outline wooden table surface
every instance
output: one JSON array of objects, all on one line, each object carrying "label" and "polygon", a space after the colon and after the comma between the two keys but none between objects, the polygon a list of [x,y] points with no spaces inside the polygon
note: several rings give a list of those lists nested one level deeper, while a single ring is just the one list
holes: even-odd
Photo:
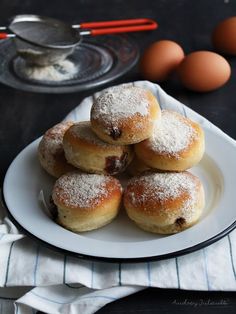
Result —
[{"label": "wooden table surface", "polygon": [[[7,25],[9,18],[17,14],[31,13],[54,17],[72,23],[87,21],[145,17],[156,19],[159,24],[159,29],[153,32],[134,34],[132,36],[139,46],[141,53],[146,46],[156,40],[163,39],[169,39],[177,41],[181,45],[186,53],[196,50],[213,50],[211,43],[211,33],[215,25],[223,19],[236,14],[236,1],[224,0],[200,0],[196,1],[184,0],[146,0],[142,1],[136,0],[88,0],[52,1],[36,0],[32,1],[24,0],[1,0],[0,13],[0,25]],[[60,95],[32,93],[15,90],[0,83],[0,145],[1,149],[0,160],[0,177],[2,183],[7,169],[13,159],[24,147],[44,133],[47,129],[58,122],[86,96],[94,92],[94,90],[84,92]],[[178,290],[148,289],[141,292],[110,304],[97,312],[101,314],[120,313],[190,313],[235,313],[236,301],[236,292],[199,292]],[[173,81],[161,85],[167,92],[198,112],[215,124],[236,140],[236,57],[228,59],[232,68],[232,75],[230,81],[222,88],[213,92],[204,94],[189,92]],[[142,79],[137,66],[123,77],[108,85]]]}]

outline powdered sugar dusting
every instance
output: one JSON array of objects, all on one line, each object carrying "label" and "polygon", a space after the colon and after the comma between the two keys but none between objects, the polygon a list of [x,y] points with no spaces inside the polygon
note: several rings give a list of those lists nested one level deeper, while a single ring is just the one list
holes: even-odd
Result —
[{"label": "powdered sugar dusting", "polygon": [[47,131],[44,135],[39,145],[39,152],[44,161],[46,161],[49,167],[53,166],[55,162],[55,155],[63,153],[63,138],[65,133],[68,129],[69,127],[73,125],[73,122],[69,121],[65,122],[63,122],[56,125]]},{"label": "powdered sugar dusting", "polygon": [[166,200],[175,199],[182,195],[186,193],[188,197],[186,199],[182,207],[182,213],[184,216],[184,218],[188,218],[193,210],[197,200],[197,182],[195,177],[191,174],[187,172],[180,172],[178,173],[157,173],[147,174],[143,176],[134,178],[130,180],[130,185],[142,185],[145,187],[142,194],[137,197],[134,191],[131,196],[131,202],[135,205],[141,204],[145,204],[148,200],[152,199],[163,204]]},{"label": "powdered sugar dusting", "polygon": [[92,131],[90,122],[89,121],[85,121],[85,122],[76,123],[71,129],[73,134],[77,137],[81,139],[83,139],[91,143],[93,143],[99,146],[106,147],[110,146],[109,145],[98,138],[96,134]]},{"label": "powdered sugar dusting", "polygon": [[148,138],[149,146],[155,151],[161,153],[166,153],[176,157],[177,158],[179,157],[179,153],[188,147],[189,144],[198,136],[196,132],[187,119],[175,112],[166,110],[162,110],[162,118],[160,122],[155,126],[153,135],[149,140]]},{"label": "powdered sugar dusting", "polygon": [[60,177],[56,182],[52,195],[53,199],[58,199],[62,200],[65,205],[73,207],[89,208],[99,203],[103,198],[107,196],[109,192],[106,186],[111,178],[108,176],[93,174],[84,174],[73,172]]},{"label": "powdered sugar dusting", "polygon": [[130,86],[121,85],[110,88],[104,91],[96,100],[93,106],[92,110],[93,118],[98,119],[103,118],[109,119],[110,122],[115,122],[119,119],[131,117],[138,113],[139,115],[143,116],[147,116],[149,112],[149,104],[148,100],[146,96],[146,91],[141,88]]}]

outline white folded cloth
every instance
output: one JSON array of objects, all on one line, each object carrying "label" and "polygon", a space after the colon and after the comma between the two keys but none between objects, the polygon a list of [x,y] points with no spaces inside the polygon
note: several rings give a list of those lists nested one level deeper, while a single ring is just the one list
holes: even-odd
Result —
[{"label": "white folded cloth", "polygon": [[[171,288],[194,290],[213,290],[236,291],[236,229],[219,241],[207,247],[186,255],[159,261],[138,263],[110,263],[84,260],[74,257],[63,255],[38,244],[29,238],[19,233],[16,228],[9,219],[5,217],[4,209],[0,207],[0,288],[0,313],[9,314],[14,312],[18,314],[34,313],[38,310],[52,314],[64,313],[69,314],[79,313],[86,314],[93,313],[108,303],[148,287]],[[201,124],[204,129],[208,128],[224,137],[226,141],[230,141],[236,148],[236,142],[207,120],[164,92],[158,85],[145,81],[139,81],[132,84],[150,89],[157,98],[162,109],[170,109],[183,114]],[[88,120],[93,97],[97,97],[99,93],[87,98],[67,116],[65,120],[78,120],[78,113],[80,119]]]}]

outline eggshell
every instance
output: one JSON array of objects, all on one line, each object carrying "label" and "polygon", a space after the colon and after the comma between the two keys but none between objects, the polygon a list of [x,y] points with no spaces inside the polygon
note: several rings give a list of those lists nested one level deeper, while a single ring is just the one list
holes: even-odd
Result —
[{"label": "eggshell", "polygon": [[213,32],[212,37],[212,41],[213,45],[217,51],[227,54],[232,55],[236,55],[236,16],[235,16],[224,20],[217,25]]},{"label": "eggshell", "polygon": [[144,78],[153,81],[163,81],[167,79],[173,71],[180,63],[184,57],[184,53],[182,48],[176,42],[168,40],[162,40],[155,42],[148,47],[145,51],[141,59],[140,64],[140,70]]},{"label": "eggshell", "polygon": [[189,89],[195,91],[204,92],[211,91],[220,87],[226,83],[230,77],[231,71],[229,63],[220,55],[216,53],[208,51],[198,51],[188,54],[178,68],[178,74],[181,81],[184,86]]}]

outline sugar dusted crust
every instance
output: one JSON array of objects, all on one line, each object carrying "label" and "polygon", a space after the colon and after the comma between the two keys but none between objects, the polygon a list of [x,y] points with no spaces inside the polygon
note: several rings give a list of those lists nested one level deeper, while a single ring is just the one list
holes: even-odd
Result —
[{"label": "sugar dusted crust", "polygon": [[74,169],[74,167],[68,164],[66,160],[64,155],[63,144],[63,137],[66,131],[74,124],[71,120],[67,122],[63,122],[58,124],[47,130],[39,144],[38,149],[38,155],[40,163],[45,170],[50,174],[56,177],[58,177],[63,174]]},{"label": "sugar dusted crust", "polygon": [[129,217],[133,220],[143,229],[151,232],[164,233],[174,233],[183,230],[197,222],[202,212],[204,205],[204,193],[202,185],[199,179],[187,171],[179,173],[150,173],[130,180],[124,193],[124,204]]},{"label": "sugar dusted crust", "polygon": [[162,153],[178,159],[184,151],[187,151],[193,142],[199,140],[199,135],[197,131],[194,123],[190,120],[184,117],[176,112],[168,110],[162,110],[162,118],[159,124],[154,127],[154,131],[152,136],[147,140],[147,146],[153,151],[161,154]]},{"label": "sugar dusted crust", "polygon": [[84,174],[76,172],[71,172],[60,177],[56,182],[53,189],[52,197],[54,202],[57,206],[64,207],[77,210],[82,210],[89,211],[102,205],[106,200],[111,198],[117,195],[121,195],[122,191],[121,185],[118,180],[113,177],[109,176],[93,174]]},{"label": "sugar dusted crust", "polygon": [[154,127],[154,132],[151,137],[135,145],[135,152],[140,159],[151,168],[169,171],[183,171],[189,169],[200,161],[204,154],[205,146],[204,133],[200,125],[188,119],[173,111],[163,110],[162,113],[162,118],[159,124]]},{"label": "sugar dusted crust", "polygon": [[151,136],[153,131],[154,123],[156,120],[160,119],[161,113],[159,105],[153,94],[149,91],[136,87],[131,86],[127,87],[122,86],[113,90],[107,89],[94,103],[91,110],[91,123],[93,131],[104,141],[113,144],[131,144],[139,142]]},{"label": "sugar dusted crust", "polygon": [[57,222],[64,227],[74,232],[82,232],[97,229],[111,222],[116,216],[119,210],[122,196],[122,188],[118,180],[110,176],[91,174],[80,174],[77,172],[73,172],[63,176],[57,180],[53,188],[52,197],[53,201],[57,208],[58,217],[57,218]]},{"label": "sugar dusted crust", "polygon": [[180,173],[179,172],[165,173],[154,173],[150,172],[140,176],[132,178],[129,182],[126,191],[129,202],[135,207],[136,205],[138,209],[143,210],[149,213],[155,212],[156,214],[157,210],[156,207],[164,207],[171,211],[171,204],[176,201],[178,205],[180,201],[184,203],[189,197],[194,204],[195,200],[195,191],[199,186],[201,184],[198,178],[190,173],[185,171]]},{"label": "sugar dusted crust", "polygon": [[105,120],[109,119],[110,123],[116,124],[120,120],[135,116],[137,114],[140,116],[149,116],[149,104],[148,100],[146,96],[146,92],[143,88],[122,85],[116,87],[112,87],[104,91],[96,100],[93,107],[92,112],[93,118],[97,120]]}]

